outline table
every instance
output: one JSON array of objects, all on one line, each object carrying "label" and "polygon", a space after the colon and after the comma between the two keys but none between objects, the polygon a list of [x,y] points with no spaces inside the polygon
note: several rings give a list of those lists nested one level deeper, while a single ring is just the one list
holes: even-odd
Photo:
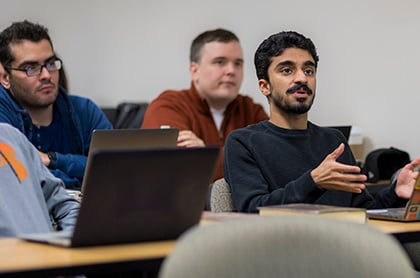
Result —
[{"label": "table", "polygon": [[136,271],[154,271],[158,270],[161,262],[172,250],[176,241],[163,241],[95,247],[73,248],[58,247],[45,244],[33,243],[14,238],[0,239],[0,276],[44,276],[86,274],[110,273],[110,271],[117,273]]},{"label": "table", "polygon": [[[385,233],[390,234],[397,238],[401,243],[416,242],[420,242],[420,222],[402,222],[394,221],[378,220],[368,219],[367,224],[372,226],[376,228]],[[204,212],[202,218],[202,222],[205,223],[219,222],[228,221],[236,219],[241,219],[247,217],[258,217],[258,214],[235,213],[229,212],[214,213],[212,212]]]},{"label": "table", "polygon": [[371,225],[385,233],[391,234],[397,238],[401,243],[420,242],[420,222],[403,222],[393,221],[377,220],[369,219],[367,224]]},{"label": "table", "polygon": [[[48,276],[86,274],[110,274],[110,271],[117,273],[136,271],[157,271],[164,258],[171,253],[177,241],[160,241],[95,247],[73,248],[58,247],[44,244],[27,242],[16,238],[8,238],[0,240],[0,276]],[[367,225],[371,225],[385,233],[391,234],[403,243],[408,242],[420,241],[420,222],[407,223],[378,220],[369,220]],[[233,213],[214,213],[205,211],[202,217],[202,225],[207,225],[216,222],[222,222],[259,216],[255,214]]]}]

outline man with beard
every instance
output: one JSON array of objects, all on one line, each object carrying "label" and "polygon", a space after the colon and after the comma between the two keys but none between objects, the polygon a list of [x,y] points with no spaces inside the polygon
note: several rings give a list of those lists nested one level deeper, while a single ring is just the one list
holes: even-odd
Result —
[{"label": "man with beard", "polygon": [[92,131],[96,129],[112,129],[111,124],[98,106],[88,99],[77,96],[69,95],[63,88],[59,87],[59,71],[62,67],[62,62],[54,52],[53,45],[46,28],[40,25],[25,21],[14,23],[0,33],[0,61],[4,69],[0,78],[0,122],[8,123],[21,131],[38,150],[42,161],[51,171],[55,176],[63,180],[68,189],[80,189],[84,172]]},{"label": "man with beard", "polygon": [[413,169],[420,164],[420,157],[404,167],[396,180],[373,197],[365,188],[366,176],[362,174],[344,137],[338,130],[318,126],[308,120],[308,112],[312,105],[315,95],[318,58],[315,47],[311,40],[296,32],[290,31],[275,34],[263,41],[256,51],[254,59],[260,91],[267,97],[270,109],[270,119],[232,132],[226,140],[223,169],[225,178],[231,188],[234,204],[240,212],[258,212],[258,207],[291,203],[312,203],[352,207],[379,208],[404,206],[412,192],[418,172]]}]

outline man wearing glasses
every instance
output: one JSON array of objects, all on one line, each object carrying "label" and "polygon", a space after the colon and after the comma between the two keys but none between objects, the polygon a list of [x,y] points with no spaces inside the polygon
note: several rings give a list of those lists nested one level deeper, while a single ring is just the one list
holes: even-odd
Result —
[{"label": "man wearing glasses", "polygon": [[20,130],[38,150],[43,162],[55,176],[61,178],[68,189],[80,189],[85,167],[92,131],[96,129],[112,129],[111,124],[98,106],[90,100],[79,96],[68,95],[64,89],[59,87],[59,71],[62,66],[62,61],[55,55],[52,42],[46,27],[26,21],[16,22],[0,33],[0,62],[3,66],[4,70],[0,79],[0,122],[8,123]]}]

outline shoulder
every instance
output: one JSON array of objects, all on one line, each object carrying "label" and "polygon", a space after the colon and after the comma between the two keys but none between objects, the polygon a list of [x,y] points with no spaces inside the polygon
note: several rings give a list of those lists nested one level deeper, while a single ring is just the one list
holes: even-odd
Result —
[{"label": "shoulder", "polygon": [[190,93],[189,90],[165,90],[156,97],[151,103],[156,102],[168,100],[171,101],[177,101],[181,99],[189,97]]},{"label": "shoulder", "polygon": [[254,124],[249,125],[245,127],[236,129],[229,133],[228,138],[228,140],[237,139],[249,139],[254,136],[259,134],[264,133],[267,128],[266,123],[268,122],[266,121],[261,121],[261,122]]},{"label": "shoulder", "polygon": [[99,111],[100,109],[98,105],[95,102],[88,98],[76,95],[66,95],[68,96],[63,96],[68,99],[68,101],[74,109],[80,111],[81,109],[84,113],[88,112],[92,112]]},{"label": "shoulder", "polygon": [[2,98],[9,95],[8,94],[6,87],[5,89],[3,85],[0,85],[0,97],[2,97]]},{"label": "shoulder", "polygon": [[67,97],[71,103],[75,105],[84,104],[94,104],[94,102],[90,99],[89,98],[76,95],[68,95]]},{"label": "shoulder", "polygon": [[7,143],[19,144],[23,146],[28,146],[32,145],[30,143],[23,133],[13,126],[7,123],[0,123],[0,140],[2,143],[9,142]]},{"label": "shoulder", "polygon": [[0,85],[0,98],[6,98],[4,97],[8,96],[7,90],[2,86],[4,85]]},{"label": "shoulder", "polygon": [[17,108],[18,106],[17,104],[13,99],[10,94],[8,90],[6,90],[1,84],[0,86],[0,105],[2,106],[6,106],[11,108],[13,107]]},{"label": "shoulder", "polygon": [[16,128],[11,125],[6,123],[1,123],[0,121],[0,129],[2,132],[0,134],[6,134],[4,133],[13,134],[20,134],[20,131],[16,129]]},{"label": "shoulder", "polygon": [[329,138],[343,142],[347,141],[346,140],[344,137],[344,135],[338,130],[334,128],[326,127],[322,127],[311,122],[308,122],[308,127],[311,132],[311,133],[324,137]]},{"label": "shoulder", "polygon": [[190,90],[166,90],[153,100],[149,103],[148,108],[149,111],[156,109],[166,108],[172,110],[176,110],[183,111],[189,108],[196,106],[191,104],[196,102],[195,98]]}]

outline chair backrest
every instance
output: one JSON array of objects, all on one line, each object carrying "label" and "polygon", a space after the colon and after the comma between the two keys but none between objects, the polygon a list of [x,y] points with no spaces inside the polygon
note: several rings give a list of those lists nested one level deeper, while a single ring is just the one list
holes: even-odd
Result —
[{"label": "chair backrest", "polygon": [[407,255],[395,238],[367,225],[323,217],[303,216],[255,216],[245,219],[198,226],[190,230],[180,238],[172,253],[165,259],[159,274],[159,278],[226,277],[239,277],[243,278],[266,277],[286,277],[290,278],[301,277],[367,277],[415,277],[415,272]]},{"label": "chair backrest", "polygon": [[115,107],[100,107],[106,116],[113,126],[114,129],[120,129],[139,128],[141,127],[148,104],[147,102],[121,102]]},{"label": "chair backrest", "polygon": [[210,194],[210,210],[214,212],[232,212],[237,211],[234,205],[231,194],[230,188],[228,184],[224,178],[221,178],[217,180],[211,185]]},{"label": "chair backrest", "polygon": [[117,108],[115,107],[101,107],[101,109],[107,118],[111,123],[113,126],[115,123],[115,121],[117,112]]},{"label": "chair backrest", "polygon": [[139,103],[123,102],[119,104],[118,103],[115,121],[113,125],[115,129],[136,128],[140,128],[142,124],[144,117],[145,112],[148,106],[148,103]]}]

